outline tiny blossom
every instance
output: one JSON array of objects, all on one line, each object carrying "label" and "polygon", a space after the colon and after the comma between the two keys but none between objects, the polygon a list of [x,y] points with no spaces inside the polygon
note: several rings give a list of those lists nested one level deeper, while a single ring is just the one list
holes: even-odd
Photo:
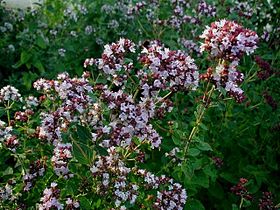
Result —
[{"label": "tiny blossom", "polygon": [[43,198],[42,196],[40,200],[41,202],[39,205],[39,210],[46,210],[53,209],[62,210],[64,205],[59,202],[60,191],[57,187],[57,184],[55,183],[51,183],[51,187],[50,188],[46,188],[43,193]]},{"label": "tiny blossom", "polygon": [[70,143],[64,144],[59,143],[54,150],[54,154],[52,158],[51,159],[56,175],[61,176],[62,176],[66,179],[70,177],[73,177],[73,174],[71,174],[69,169],[68,167],[68,163],[71,158],[72,158],[71,149],[72,151],[72,146]]},{"label": "tiny blossom", "polygon": [[33,96],[29,96],[25,98],[26,106],[27,108],[31,108],[36,107],[39,105],[39,102],[37,98]]},{"label": "tiny blossom", "polygon": [[8,44],[8,50],[11,52],[15,52],[15,48],[14,45],[10,44],[9,46]]},{"label": "tiny blossom", "polygon": [[61,47],[58,51],[58,53],[61,57],[65,57],[66,50],[62,48]]},{"label": "tiny blossom", "polygon": [[0,90],[0,103],[2,103],[6,101],[20,101],[22,100],[21,95],[21,93],[20,95],[18,90],[19,89],[17,89],[12,86],[9,85],[4,87]]},{"label": "tiny blossom", "polygon": [[[76,37],[78,36],[76,32],[77,31],[71,31],[70,34],[71,36]],[[64,53],[66,52],[65,50]],[[61,56],[62,56],[62,55],[61,54]],[[64,56],[63,55],[63,57],[64,57]]]},{"label": "tiny blossom", "polygon": [[87,25],[89,26],[86,26],[85,30],[85,34],[88,35],[92,34],[94,31],[92,26],[91,25]]},{"label": "tiny blossom", "polygon": [[207,26],[206,29],[200,37],[200,38],[204,39],[204,43],[201,46],[201,52],[205,51],[209,52],[212,57],[217,58],[223,59],[229,61],[239,60],[245,53],[248,55],[253,53],[257,47],[258,35],[253,31],[244,28],[240,25],[234,22],[223,19],[224,20],[217,21],[211,24],[211,26]]},{"label": "tiny blossom", "polygon": [[80,205],[78,201],[74,200],[71,198],[67,198],[66,203],[65,209],[68,210],[72,210],[79,209]]},{"label": "tiny blossom", "polygon": [[115,29],[119,27],[119,24],[117,20],[111,20],[108,24],[108,28],[113,29]]}]

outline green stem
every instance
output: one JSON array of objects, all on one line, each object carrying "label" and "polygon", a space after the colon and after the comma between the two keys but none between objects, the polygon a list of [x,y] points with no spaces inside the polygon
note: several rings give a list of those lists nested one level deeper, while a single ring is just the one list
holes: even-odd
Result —
[{"label": "green stem", "polygon": [[206,102],[206,105],[201,104],[198,110],[197,115],[196,121],[194,127],[193,127],[191,132],[187,140],[186,147],[185,145],[184,151],[184,155],[187,156],[188,151],[190,144],[197,132],[200,124],[201,124],[203,118],[206,110],[207,110],[207,104],[209,101],[211,97],[214,90],[214,86],[212,86],[211,90],[210,90],[207,98],[205,101],[206,95],[206,93],[203,98],[203,102]]},{"label": "green stem", "polygon": [[240,206],[239,204],[239,209],[242,209],[243,201],[244,203],[244,199],[245,198],[241,197]]},{"label": "green stem", "polygon": [[155,102],[155,106],[157,104],[171,95],[173,92],[172,91],[168,93],[163,97],[159,99],[159,100]]}]

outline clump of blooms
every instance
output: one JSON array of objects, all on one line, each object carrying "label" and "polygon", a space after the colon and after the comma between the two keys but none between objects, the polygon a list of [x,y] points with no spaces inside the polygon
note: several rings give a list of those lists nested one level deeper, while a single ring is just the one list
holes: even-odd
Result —
[{"label": "clump of blooms", "polygon": [[116,117],[109,125],[110,128],[108,132],[110,139],[103,141],[103,146],[107,147],[110,146],[115,146],[117,145],[126,146],[130,145],[133,137],[138,137],[142,141],[146,140],[151,143],[151,148],[158,147],[161,142],[161,138],[157,132],[152,126],[149,121],[156,115],[156,106],[153,100],[149,99],[145,99],[141,100],[138,104],[134,103],[132,96],[126,94],[121,90],[114,92],[107,90],[102,94],[103,100],[108,103],[109,109],[113,110],[117,113],[120,113]]},{"label": "clump of blooms", "polygon": [[41,202],[39,206],[39,210],[48,210],[53,209],[62,210],[64,205],[59,202],[60,191],[57,186],[57,183],[51,183],[51,187],[50,188],[46,188],[43,193],[43,197],[40,200]]},{"label": "clump of blooms", "polygon": [[1,203],[1,202],[9,200],[10,201],[16,200],[15,199],[16,197],[14,196],[12,186],[10,184],[6,184],[4,187],[0,187],[0,205]]},{"label": "clump of blooms", "polygon": [[121,38],[118,42],[110,44],[105,45],[104,48],[105,48],[101,58],[94,61],[93,59],[86,59],[84,63],[84,67],[87,67],[88,65],[97,64],[99,70],[100,69],[101,70],[106,74],[110,75],[115,85],[121,85],[127,78],[127,74],[124,72],[130,72],[131,68],[133,68],[133,64],[130,62],[126,62],[125,59],[125,54],[128,53],[134,53],[135,51],[135,44],[131,41],[130,40]]},{"label": "clump of blooms", "polygon": [[239,86],[243,81],[244,79],[244,74],[239,71],[236,69],[238,64],[237,62],[233,62],[228,65],[224,63],[220,64],[217,65],[216,68],[208,68],[206,73],[200,75],[200,79],[212,82],[218,89],[223,88],[227,91],[227,94],[231,97],[233,97],[236,101],[240,103],[244,101],[245,97],[244,92]]},{"label": "clump of blooms", "polygon": [[17,136],[13,134],[13,127],[11,126],[6,126],[6,123],[0,120],[0,143],[2,143],[10,150],[14,152],[15,152],[17,147],[19,146],[19,142]]},{"label": "clump of blooms", "polygon": [[235,12],[240,16],[242,16],[249,19],[253,16],[254,11],[252,7],[252,5],[251,5],[247,2],[241,2],[238,0],[233,3],[235,3],[234,8],[233,6],[230,10],[231,13]]},{"label": "clump of blooms", "polygon": [[10,101],[20,101],[22,100],[21,95],[18,90],[14,87],[9,85],[7,86],[6,86],[2,88],[1,87],[0,94],[0,103],[2,103]]},{"label": "clump of blooms", "polygon": [[[164,175],[158,176],[156,176],[150,172],[147,171],[142,169],[138,169],[137,174],[142,177],[144,178],[144,184],[146,189],[158,189],[156,197],[153,206],[154,209],[162,210],[160,209],[177,209],[182,210],[186,202],[187,198],[187,194],[185,189],[178,183],[174,183],[173,179],[169,178]],[[162,189],[163,186],[167,186],[168,190],[166,189]]]},{"label": "clump of blooms", "polygon": [[51,160],[54,167],[54,170],[57,176],[62,176],[66,179],[73,176],[73,174],[71,174],[69,169],[68,167],[68,163],[71,158],[72,158],[71,149],[72,151],[72,146],[70,143],[64,144],[59,143],[54,150],[54,154]]},{"label": "clump of blooms", "polygon": [[248,180],[244,178],[240,178],[240,179],[237,185],[236,185],[232,187],[231,188],[232,193],[234,193],[234,194],[243,198],[247,200],[252,200],[252,196],[251,195],[248,191],[245,185],[248,181]]},{"label": "clump of blooms", "polygon": [[108,156],[100,156],[99,158],[90,169],[92,173],[93,177],[97,179],[99,187],[99,194],[103,195],[107,195],[111,190],[113,199],[114,198],[116,207],[121,207],[125,202],[129,202],[130,204],[134,204],[137,198],[137,194],[138,185],[131,183],[127,180],[127,176],[130,174],[131,170],[130,168],[126,167],[124,163],[120,158],[119,154],[117,152],[115,147],[110,147],[108,150]]},{"label": "clump of blooms", "polygon": [[258,65],[260,69],[257,74],[258,78],[262,80],[265,80],[270,77],[273,73],[273,71],[269,63],[265,61],[259,56],[255,56],[255,61],[257,65]]},{"label": "clump of blooms", "polygon": [[55,145],[61,141],[61,132],[66,130],[71,122],[87,122],[92,125],[96,123],[99,118],[98,114],[99,112],[99,108],[93,101],[89,94],[92,93],[93,89],[88,80],[89,74],[88,72],[85,72],[81,78],[70,78],[67,73],[63,73],[57,76],[57,80],[50,80],[40,79],[34,83],[34,87],[39,91],[43,91],[50,100],[60,100],[60,105],[55,111],[48,113],[42,113],[41,116],[42,120],[41,125],[39,128],[39,138],[47,140]]},{"label": "clump of blooms", "polygon": [[71,198],[67,198],[66,203],[65,209],[68,210],[72,210],[79,209],[80,205],[81,204],[77,201]]},{"label": "clump of blooms", "polygon": [[187,40],[189,39],[182,38],[180,41],[180,43],[184,46],[184,50],[189,54],[193,54],[195,53],[198,57],[201,56],[200,48],[199,45],[192,40]]},{"label": "clump of blooms", "polygon": [[244,74],[237,70],[238,64],[242,56],[246,53],[247,55],[252,54],[257,47],[258,35],[253,31],[244,28],[240,25],[234,22],[225,20],[213,22],[209,28],[209,25],[200,37],[205,40],[201,47],[201,52],[206,51],[210,53],[210,57],[215,60],[219,61],[217,67],[210,67],[205,74],[200,75],[200,79],[212,82],[218,89],[224,88],[229,96],[234,98],[238,102],[240,103],[244,101],[246,97],[245,98],[244,91],[238,86],[243,82],[244,78]]},{"label": "clump of blooms", "polygon": [[276,110],[278,106],[277,101],[276,102],[274,98],[273,100],[273,98],[266,90],[263,94],[265,101],[268,105],[270,105],[273,110]]},{"label": "clump of blooms", "polygon": [[184,90],[191,88],[195,89],[198,84],[198,71],[193,59],[185,54],[181,51],[177,51],[166,48],[157,42],[152,42],[149,46],[144,48],[141,53],[140,57],[140,61],[146,68],[138,72],[137,76],[141,81],[141,86],[143,90],[143,95],[146,97],[155,95],[152,93],[161,90],[169,90],[173,91]]},{"label": "clump of blooms", "polygon": [[260,199],[259,200],[259,205],[258,205],[260,210],[276,210],[276,206],[275,208],[272,197],[272,193],[270,192],[263,192],[262,198]]},{"label": "clump of blooms", "polygon": [[[159,177],[145,170],[135,168],[131,169],[125,166],[125,163],[122,161],[120,156],[117,152],[115,147],[110,147],[108,150],[108,156],[100,156],[90,169],[94,178],[96,178],[99,186],[99,193],[102,195],[108,195],[108,193],[112,191],[112,195],[115,199],[115,206],[117,207],[124,208],[123,204],[126,202],[133,204],[137,201],[138,195],[138,189],[143,188],[152,192],[157,189],[156,194],[154,197],[153,209],[182,209],[186,201],[187,197],[186,190],[182,188],[181,184],[174,183],[173,179],[169,178],[164,175],[160,176]],[[135,176],[144,180],[136,184],[134,183],[130,183],[126,177]]]},{"label": "clump of blooms", "polygon": [[16,112],[14,118],[16,121],[25,122],[29,121],[27,120],[35,113],[31,110],[29,109],[25,110],[24,112],[20,111]]},{"label": "clump of blooms", "polygon": [[233,61],[238,61],[245,53],[248,55],[253,53],[257,47],[258,35],[254,31],[244,28],[240,25],[234,22],[223,19],[224,20],[217,21],[211,24],[211,26],[207,26],[206,29],[200,37],[205,40],[201,47],[201,52],[205,51],[209,52],[212,57],[215,58],[221,59],[232,62]]},{"label": "clump of blooms", "polygon": [[29,169],[29,171],[23,176],[24,184],[25,182],[24,191],[28,191],[33,187],[37,177],[42,176],[44,175],[46,168],[45,162],[41,161],[42,160],[38,160],[30,164]]},{"label": "clump of blooms", "polygon": [[200,15],[206,15],[204,16],[214,17],[216,14],[216,8],[214,5],[206,4],[208,3],[203,0],[199,2],[198,7],[198,11]]}]

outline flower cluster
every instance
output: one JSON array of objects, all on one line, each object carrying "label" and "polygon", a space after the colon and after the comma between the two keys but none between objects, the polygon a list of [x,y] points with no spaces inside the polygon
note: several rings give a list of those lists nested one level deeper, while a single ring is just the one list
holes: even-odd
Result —
[{"label": "flower cluster", "polygon": [[244,28],[240,25],[234,22],[223,19],[224,20],[217,21],[211,24],[211,27],[207,26],[206,29],[200,37],[205,40],[201,47],[201,52],[205,51],[209,52],[212,57],[225,60],[230,62],[238,60],[246,53],[247,55],[252,54],[257,47],[258,35],[254,31]]},{"label": "flower cluster", "polygon": [[274,210],[274,209],[276,210],[276,206],[275,208],[272,197],[272,193],[270,192],[263,192],[262,198],[260,199],[259,200],[259,209],[262,210]]},{"label": "flower cluster", "polygon": [[224,63],[220,64],[217,65],[216,68],[208,68],[206,73],[200,75],[200,79],[212,82],[218,89],[224,88],[227,92],[228,96],[232,97],[239,103],[243,102],[244,101],[246,97],[245,98],[244,91],[238,86],[243,82],[244,78],[244,74],[237,70],[237,68],[238,62],[234,61],[236,62],[233,62],[228,65]]},{"label": "flower cluster", "polygon": [[19,142],[17,136],[13,134],[13,130],[12,126],[6,126],[6,123],[0,120],[0,143],[3,142],[6,147],[10,150],[14,152],[15,152],[17,147],[19,146]]},{"label": "flower cluster", "polygon": [[74,176],[72,175],[68,167],[68,163],[69,161],[72,157],[71,150],[72,150],[72,146],[70,143],[64,144],[59,143],[55,148],[53,157],[51,159],[52,163],[54,167],[54,170],[57,176],[62,176],[66,179]]},{"label": "flower cluster", "polygon": [[108,125],[112,128],[108,132],[110,139],[103,141],[103,146],[114,146],[118,145],[123,146],[127,146],[131,145],[131,141],[133,137],[138,137],[138,139],[142,141],[146,140],[151,143],[151,148],[158,147],[161,142],[161,138],[159,135],[149,122],[149,120],[155,116],[155,105],[152,99],[145,99],[141,100],[138,104],[135,104],[131,95],[127,95],[121,90],[114,92],[107,90],[102,94],[103,101],[104,100],[108,103],[108,107],[112,110],[115,110],[115,113],[119,113],[113,121]]},{"label": "flower cluster", "polygon": [[263,94],[265,101],[268,105],[270,105],[273,110],[276,110],[278,106],[277,101],[275,101],[271,95],[270,95],[266,90]]},{"label": "flower cluster", "polygon": [[[99,194],[106,195],[110,192],[110,188],[113,192],[112,196],[115,198],[115,206],[125,209],[125,207],[121,205],[128,201],[130,204],[134,204],[138,197],[138,192],[137,192],[139,188],[147,190],[158,190],[154,201],[153,208],[158,209],[182,209],[187,199],[186,190],[182,188],[181,184],[174,183],[173,179],[169,178],[164,175],[159,177],[145,170],[135,168],[131,169],[125,166],[125,163],[121,160],[120,156],[117,152],[115,147],[110,147],[108,150],[108,156],[100,156],[91,168],[92,176],[98,179],[99,187]],[[137,185],[133,183],[130,183],[127,177],[135,175],[139,178],[143,179],[143,182],[137,183],[141,185]],[[164,190],[166,188],[169,190]]]},{"label": "flower cluster", "polygon": [[236,195],[241,197],[247,200],[252,200],[252,197],[245,186],[245,185],[248,181],[248,180],[244,178],[240,178],[239,183],[236,185],[232,187],[231,186],[231,191]]},{"label": "flower cluster", "polygon": [[4,187],[0,187],[0,205],[1,203],[2,202],[8,200],[12,201],[15,200],[16,197],[13,194],[12,186],[10,184],[6,184]]},{"label": "flower cluster", "polygon": [[216,16],[216,8],[214,5],[206,4],[208,3],[203,0],[199,2],[198,7],[198,12],[200,15],[204,15],[209,17],[213,17]]},{"label": "flower cluster", "polygon": [[200,48],[198,44],[197,44],[192,40],[190,40],[182,38],[180,41],[180,43],[184,46],[184,50],[188,53],[191,54],[196,54],[198,57],[201,56]]},{"label": "flower cluster", "polygon": [[96,124],[98,116],[97,115],[99,108],[93,101],[89,95],[93,89],[88,80],[89,75],[86,71],[81,78],[70,78],[67,73],[63,73],[57,76],[57,80],[50,80],[40,79],[34,83],[34,87],[38,90],[42,90],[47,96],[51,100],[60,100],[60,105],[55,111],[48,113],[41,113],[42,121],[41,125],[39,129],[39,139],[46,139],[50,142],[56,144],[61,141],[61,132],[68,128],[69,123],[78,121],[87,122],[90,124]]},{"label": "flower cluster", "polygon": [[253,31],[246,29],[234,22],[225,20],[215,21],[209,28],[209,25],[200,37],[204,39],[204,42],[201,47],[201,51],[208,51],[211,57],[219,60],[218,65],[214,68],[208,68],[207,72],[201,75],[200,79],[211,81],[220,91],[223,87],[229,96],[234,98],[237,102],[241,103],[245,100],[245,96],[243,90],[238,86],[244,81],[244,74],[237,70],[239,61],[246,52],[247,55],[253,53],[257,46],[258,38],[257,34]]},{"label": "flower cluster", "polygon": [[141,86],[143,90],[143,95],[146,97],[154,95],[154,92],[161,90],[169,90],[173,91],[184,90],[191,88],[195,89],[198,84],[198,79],[199,75],[195,64],[193,59],[185,54],[181,51],[170,50],[170,49],[164,47],[157,42],[153,42],[148,46],[143,49],[140,56],[140,61],[144,66],[148,70],[140,70],[136,76],[141,80]]},{"label": "flower cluster", "polygon": [[265,80],[270,77],[273,73],[273,71],[269,63],[265,61],[259,56],[255,56],[255,61],[257,65],[258,65],[260,69],[257,74],[258,78],[262,80]]},{"label": "flower cluster", "polygon": [[66,203],[65,209],[68,210],[72,210],[79,209],[80,205],[81,204],[77,201],[71,198],[67,198]]},{"label": "flower cluster", "polygon": [[25,122],[29,121],[27,120],[35,113],[31,110],[29,109],[25,110],[24,112],[20,111],[16,112],[14,118],[16,121]]},{"label": "flower cluster", "polygon": [[[161,177],[156,176],[150,172],[147,171],[142,169],[138,169],[137,174],[144,178],[145,187],[149,189],[149,188],[154,189],[158,189],[157,194],[153,207],[155,209],[161,210],[162,209],[168,209],[172,210],[173,209],[177,209],[182,210],[187,199],[187,194],[185,189],[178,183],[174,183],[173,179],[169,178],[164,175],[159,176]],[[162,189],[163,186],[167,186],[169,190],[166,190]]]},{"label": "flower cluster", "polygon": [[129,202],[130,204],[134,204],[137,198],[137,191],[138,187],[136,184],[130,183],[127,178],[128,175],[131,171],[131,169],[125,166],[124,162],[120,158],[117,152],[115,147],[110,147],[108,150],[108,156],[100,156],[99,158],[90,169],[92,173],[93,177],[97,178],[99,181],[99,193],[102,195],[107,195],[112,189],[112,195],[115,201],[115,207],[125,208],[124,203]]},{"label": "flower cluster", "polygon": [[46,188],[43,193],[44,194],[42,198],[40,199],[41,203],[39,206],[39,210],[46,210],[53,209],[62,210],[64,205],[59,202],[60,191],[57,187],[57,183],[51,183],[51,187],[50,188]]},{"label": "flower cluster", "polygon": [[[96,60],[95,63],[98,67],[98,69],[102,70],[104,73],[110,75],[113,80],[113,82],[117,85],[121,85],[127,79],[127,75],[122,71],[129,72],[133,66],[134,65],[130,62],[125,62],[125,57],[124,57],[126,53],[134,53],[135,51],[135,44],[131,41],[130,40],[121,38],[118,42],[110,44],[105,45],[104,48],[105,48],[101,58]],[[94,60],[92,59],[86,59],[84,63],[84,67],[87,67],[88,65],[92,65]]]},{"label": "flower cluster", "polygon": [[254,12],[252,8],[252,4],[251,6],[248,2],[241,2],[238,0],[236,1],[235,2],[235,6],[230,9],[231,14],[232,13],[235,12],[240,16],[242,16],[249,19],[252,17]]},{"label": "flower cluster", "polygon": [[18,89],[17,89],[14,87],[9,85],[7,86],[6,86],[2,88],[1,87],[0,94],[0,103],[8,102],[9,101],[20,101],[22,100],[21,95],[21,93],[20,95]]},{"label": "flower cluster", "polygon": [[24,191],[28,191],[33,187],[36,180],[39,176],[43,176],[46,169],[46,165],[44,161],[40,160],[36,160],[35,162],[31,163],[29,167],[29,171],[23,176],[24,184],[25,182]]}]

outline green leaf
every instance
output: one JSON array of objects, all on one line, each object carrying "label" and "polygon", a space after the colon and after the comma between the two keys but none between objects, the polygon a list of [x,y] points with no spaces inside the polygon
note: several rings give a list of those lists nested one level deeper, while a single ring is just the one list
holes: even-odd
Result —
[{"label": "green leaf", "polygon": [[200,150],[199,150],[195,148],[191,148],[190,150],[189,148],[188,155],[191,156],[198,156],[200,154]]},{"label": "green leaf", "polygon": [[179,135],[176,135],[176,132],[173,136],[172,134],[172,139],[175,145],[176,145],[180,146],[181,144],[181,140]]},{"label": "green leaf", "polygon": [[21,53],[20,60],[22,64],[24,64],[28,62],[32,56],[32,54],[30,52],[24,51],[22,52]]},{"label": "green leaf", "polygon": [[200,141],[197,145],[196,147],[200,150],[203,151],[212,151],[212,150],[211,146],[207,143],[206,142],[202,142]]},{"label": "green leaf", "polygon": [[94,155],[94,150],[88,147],[88,146],[81,143],[77,143],[75,140],[73,143],[73,153],[74,157],[78,160],[78,162],[85,165],[89,165],[91,164],[95,154]]},{"label": "green leaf", "polygon": [[77,128],[77,132],[80,143],[81,142],[87,145],[92,142],[92,137],[91,133],[89,129],[83,126],[79,125],[77,125],[76,128]]},{"label": "green leaf", "polygon": [[189,199],[187,202],[185,207],[187,208],[185,209],[196,210],[205,210],[204,206],[203,205],[199,200],[193,199]]},{"label": "green leaf", "polygon": [[2,172],[2,176],[10,175],[13,174],[13,168],[12,167],[8,167],[5,171]]},{"label": "green leaf", "polygon": [[33,64],[34,67],[38,69],[41,73],[45,72],[45,69],[41,61],[37,59],[36,60]]},{"label": "green leaf", "polygon": [[232,210],[239,210],[239,208],[236,204],[232,204]]},{"label": "green leaf", "polygon": [[208,130],[208,127],[202,123],[201,122],[200,127],[204,130]]},{"label": "green leaf", "polygon": [[36,40],[36,43],[40,48],[45,49],[46,49],[47,46],[45,41],[43,37],[42,36],[38,36]]},{"label": "green leaf", "polygon": [[85,210],[92,209],[91,206],[91,202],[85,197],[79,197],[80,207],[82,210]]}]

